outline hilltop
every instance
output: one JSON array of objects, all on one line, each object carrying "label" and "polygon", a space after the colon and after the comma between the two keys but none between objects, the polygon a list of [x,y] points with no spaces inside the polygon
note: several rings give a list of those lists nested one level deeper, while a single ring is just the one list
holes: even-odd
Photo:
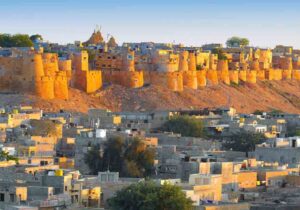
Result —
[{"label": "hilltop", "polygon": [[220,84],[216,86],[207,86],[206,88],[195,90],[185,88],[183,92],[174,92],[163,86],[155,85],[147,85],[143,87],[135,89],[127,88],[115,84],[106,86],[92,94],[88,94],[82,91],[76,89],[70,88],[70,100],[55,99],[49,100],[44,100],[32,94],[4,93],[0,94],[0,105],[7,105],[29,104],[35,107],[40,108],[46,111],[57,111],[61,109],[74,111],[85,112],[90,108],[106,108],[115,111],[136,111],[178,109],[192,109],[211,108],[229,105],[237,109],[238,112],[245,113],[251,113],[257,110],[271,111],[272,110],[279,110],[290,113],[300,113],[300,81],[290,80],[285,81],[267,81],[263,82],[259,81],[255,84],[250,84],[246,83],[238,85],[230,85]]}]

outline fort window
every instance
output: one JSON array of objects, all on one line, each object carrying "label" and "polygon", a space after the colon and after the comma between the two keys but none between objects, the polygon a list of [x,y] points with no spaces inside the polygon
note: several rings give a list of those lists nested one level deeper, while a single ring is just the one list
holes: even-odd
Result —
[{"label": "fort window", "polygon": [[4,195],[5,197],[4,193],[0,193],[0,201],[3,202],[4,200]]},{"label": "fort window", "polygon": [[106,67],[106,65],[104,64],[102,64],[102,67]]},{"label": "fort window", "polygon": [[14,194],[10,194],[10,202],[14,202],[15,200],[15,195]]},{"label": "fort window", "polygon": [[107,59],[111,59],[110,55],[109,57],[108,55]]},{"label": "fort window", "polygon": [[31,62],[34,62],[34,59],[31,59]]},{"label": "fort window", "polygon": [[296,140],[294,138],[292,141],[292,147],[295,148],[296,146]]},{"label": "fort window", "polygon": [[114,57],[113,55],[112,59],[116,59],[115,55]]}]

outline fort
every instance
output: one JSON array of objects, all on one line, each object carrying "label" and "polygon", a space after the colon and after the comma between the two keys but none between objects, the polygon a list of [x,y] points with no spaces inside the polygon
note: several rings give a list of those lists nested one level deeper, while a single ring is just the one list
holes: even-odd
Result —
[{"label": "fort", "polygon": [[297,50],[283,50],[284,46],[278,46],[272,50],[247,47],[243,48],[223,48],[225,59],[210,51],[206,51],[201,48],[186,47],[178,45],[147,43],[124,43],[123,46],[118,46],[114,37],[111,37],[106,44],[100,31],[94,31],[91,37],[80,50],[66,50],[64,57],[59,57],[57,53],[43,52],[43,49],[31,49],[25,50],[14,48],[9,48],[10,56],[0,56],[0,90],[31,92],[44,99],[58,99],[67,100],[69,96],[69,87],[77,88],[87,93],[97,92],[105,84],[117,84],[129,88],[139,88],[147,84],[165,86],[174,92],[182,92],[185,88],[192,89],[198,89],[223,83],[227,85],[245,83],[254,84],[258,81],[279,80],[300,80],[300,56]]},{"label": "fort", "polygon": [[[127,87],[135,88],[140,87],[144,84],[163,85],[174,91],[182,91],[186,88],[194,89],[203,88],[207,86],[216,85],[223,83],[227,85],[245,83],[254,84],[258,81],[292,79],[299,80],[300,65],[299,64],[298,54],[288,53],[277,53],[273,54],[273,52],[282,52],[276,48],[273,50],[269,49],[249,48],[223,48],[227,59],[219,58],[217,54],[197,48],[192,48],[180,46],[174,46],[167,44],[141,43],[127,43],[121,47],[115,46],[106,48],[102,51],[97,53],[94,62],[96,65],[96,69],[102,70],[104,75],[103,80],[104,83],[111,83],[120,84]],[[127,57],[134,58],[129,67],[123,54],[124,48],[132,52]],[[139,80],[138,85],[130,86],[124,81]],[[140,77],[133,74],[129,75],[127,72],[136,72],[140,72]]]}]

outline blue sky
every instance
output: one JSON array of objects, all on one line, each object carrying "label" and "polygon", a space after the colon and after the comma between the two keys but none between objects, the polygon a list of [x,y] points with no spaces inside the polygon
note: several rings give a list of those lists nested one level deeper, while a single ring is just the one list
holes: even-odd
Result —
[{"label": "blue sky", "polygon": [[137,41],[174,42],[195,46],[211,42],[224,43],[228,37],[235,36],[248,37],[252,46],[272,47],[278,44],[292,45],[300,49],[300,0],[294,0],[79,0],[0,0],[0,33],[26,33],[30,34],[41,33],[45,39],[55,42],[64,43],[70,43],[76,40],[86,41],[97,24],[101,26],[101,30],[105,38],[109,34],[113,35],[119,43]]}]

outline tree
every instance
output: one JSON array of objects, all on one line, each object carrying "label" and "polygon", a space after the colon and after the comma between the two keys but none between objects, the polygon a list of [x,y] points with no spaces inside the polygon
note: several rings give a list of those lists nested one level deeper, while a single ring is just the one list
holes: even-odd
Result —
[{"label": "tree", "polygon": [[35,35],[31,35],[30,38],[31,41],[34,42],[37,40],[41,40],[42,42],[43,38],[40,34],[33,34]]},{"label": "tree", "polygon": [[18,158],[11,155],[9,155],[9,153],[4,151],[0,151],[0,160],[3,161],[14,161],[18,164],[19,163],[19,159]]},{"label": "tree", "polygon": [[240,40],[240,44],[242,47],[249,46],[250,42],[247,38],[241,38]]},{"label": "tree", "polygon": [[203,123],[201,120],[186,115],[184,116],[177,116],[173,117],[166,122],[162,127],[161,130],[170,132],[179,133],[183,136],[198,137],[204,137],[207,135],[206,134]]},{"label": "tree", "polygon": [[13,35],[7,34],[0,34],[0,46],[3,47],[31,47],[34,45],[27,34],[17,34]]},{"label": "tree", "polygon": [[256,110],[252,113],[255,115],[262,115],[263,113],[263,111],[261,110]]},{"label": "tree", "polygon": [[102,171],[102,161],[103,163],[100,152],[100,148],[99,144],[94,146],[85,154],[84,159],[85,163],[86,163],[91,171],[92,174],[96,174],[100,171]]},{"label": "tree", "polygon": [[243,47],[248,46],[250,42],[249,41],[247,38],[243,38],[234,36],[234,37],[229,38],[226,42],[227,47]]},{"label": "tree", "polygon": [[290,137],[295,136],[300,136],[300,126],[299,126],[296,124],[294,124],[290,122],[288,122],[287,125],[287,133],[286,135]]},{"label": "tree", "polygon": [[168,184],[158,185],[152,182],[140,182],[142,183],[133,184],[117,192],[115,196],[108,200],[109,205],[112,210],[121,210],[125,209],[130,210],[183,210],[192,210],[192,202],[182,191],[180,187]]},{"label": "tree", "polygon": [[107,170],[119,172],[121,176],[138,177],[143,177],[148,176],[152,174],[154,170],[154,163],[155,153],[153,149],[147,147],[141,139],[137,138],[125,139],[119,136],[109,138],[107,142],[103,146],[103,154],[100,153],[101,149],[99,145],[93,146],[89,152],[85,156],[85,161],[93,174],[97,174],[100,171],[105,171]]},{"label": "tree", "polygon": [[258,144],[263,143],[265,140],[266,139],[263,134],[259,133],[255,133],[243,131],[232,134],[228,139],[226,139],[223,145],[225,149],[231,149],[235,151],[239,151],[249,153],[247,152],[254,151],[255,149],[255,145]]}]

